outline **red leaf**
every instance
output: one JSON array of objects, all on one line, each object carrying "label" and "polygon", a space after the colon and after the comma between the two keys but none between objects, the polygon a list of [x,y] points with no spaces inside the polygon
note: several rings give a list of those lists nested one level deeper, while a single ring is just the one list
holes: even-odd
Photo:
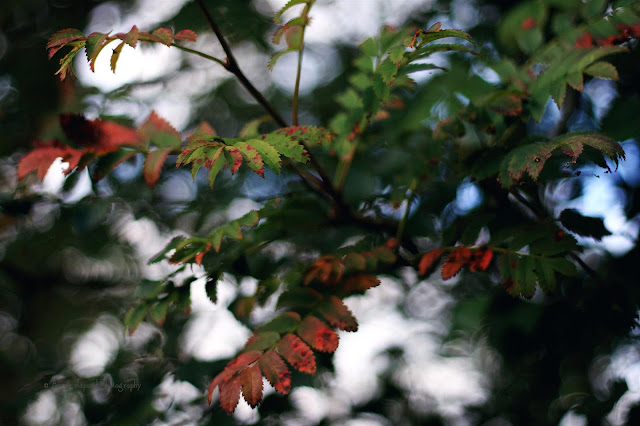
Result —
[{"label": "red leaf", "polygon": [[442,278],[445,280],[449,279],[453,277],[459,273],[463,266],[467,264],[471,259],[471,250],[466,247],[456,247],[449,255],[445,261],[442,267]]},{"label": "red leaf", "polygon": [[485,271],[488,267],[490,263],[493,258],[493,251],[490,249],[485,247],[473,251],[472,255],[472,259],[469,265],[469,271],[474,272]]},{"label": "red leaf", "polygon": [[220,404],[223,409],[229,414],[233,413],[237,405],[239,400],[241,387],[242,383],[240,376],[236,376],[221,386],[220,393]]},{"label": "red leaf", "polygon": [[333,295],[329,295],[323,303],[318,306],[317,310],[327,321],[331,325],[339,329],[346,331],[357,331],[358,327],[358,324],[352,313],[349,310],[339,298]]},{"label": "red leaf", "polygon": [[166,45],[167,46],[171,46],[173,39],[173,30],[169,28],[159,28],[151,33],[151,38],[154,40]]},{"label": "red leaf", "polygon": [[162,168],[167,157],[171,152],[173,148],[167,148],[163,149],[157,149],[152,151],[147,154],[143,170],[143,173],[145,181],[149,187],[154,187],[160,175]]},{"label": "red leaf", "polygon": [[221,387],[237,373],[259,359],[263,352],[255,351],[249,351],[242,353],[228,363],[224,370],[213,379],[208,388],[208,400],[210,405],[211,401],[212,395],[216,387]]},{"label": "red leaf", "polygon": [[263,391],[263,385],[262,376],[258,364],[256,364],[244,370],[239,376],[242,388],[242,393],[245,400],[251,407],[255,408],[262,399]]},{"label": "red leaf", "polygon": [[352,276],[345,282],[344,287],[345,291],[349,293],[359,291],[366,290],[370,288],[378,286],[381,281],[374,276],[370,274],[360,273]]},{"label": "red leaf", "polygon": [[310,348],[298,337],[292,334],[288,334],[280,341],[277,347],[278,352],[295,368],[301,372],[309,374],[315,374],[316,370],[316,364],[314,355]]},{"label": "red leaf", "polygon": [[127,145],[138,146],[142,141],[142,137],[135,129],[115,123],[111,121],[92,120],[88,120],[81,115],[73,114],[60,114],[60,123],[64,132],[71,141],[85,148],[85,152],[95,152],[98,154],[102,154],[115,151],[122,145]]},{"label": "red leaf", "polygon": [[343,261],[339,260],[332,256],[323,256],[310,266],[303,282],[306,285],[315,279],[328,286],[335,286],[342,278],[345,266]]},{"label": "red leaf", "polygon": [[313,348],[319,351],[331,353],[337,349],[339,342],[339,336],[325,323],[319,319],[311,315],[307,315],[302,321],[297,330],[298,335]]},{"label": "red leaf", "polygon": [[49,168],[56,158],[61,157],[63,161],[68,162],[70,166],[66,169],[65,174],[69,174],[72,170],[76,168],[83,154],[83,150],[76,150],[55,140],[36,148],[22,157],[18,164],[17,171],[18,179],[21,179],[33,171],[37,172],[38,177],[43,180]]},{"label": "red leaf", "polygon": [[282,359],[275,351],[272,350],[265,353],[258,362],[258,364],[264,376],[274,388],[278,392],[283,395],[289,393],[291,386],[291,373]]},{"label": "red leaf", "polygon": [[430,251],[423,255],[419,263],[418,267],[420,275],[425,276],[427,272],[431,273],[435,266],[442,256],[445,250],[439,249],[435,249]]},{"label": "red leaf", "polygon": [[187,41],[191,42],[195,42],[197,39],[197,34],[193,31],[188,29],[184,29],[175,34],[174,39],[177,40]]}]

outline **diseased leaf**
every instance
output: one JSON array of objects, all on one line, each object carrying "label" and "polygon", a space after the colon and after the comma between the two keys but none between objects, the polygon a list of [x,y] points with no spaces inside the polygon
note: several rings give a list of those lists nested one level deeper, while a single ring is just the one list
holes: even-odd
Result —
[{"label": "diseased leaf", "polygon": [[166,148],[164,149],[157,149],[149,152],[146,157],[143,170],[144,179],[148,186],[154,187],[160,175],[164,164],[167,157],[171,152],[173,148]]},{"label": "diseased leaf", "polygon": [[358,323],[351,312],[339,298],[333,295],[328,295],[325,299],[317,308],[316,311],[321,314],[330,325],[339,329],[346,331],[357,331],[358,327]]},{"label": "diseased leaf", "polygon": [[288,334],[281,339],[277,346],[277,349],[280,355],[292,365],[296,369],[301,372],[314,375],[316,371],[316,367],[315,356],[309,347],[298,337],[292,334]]},{"label": "diseased leaf", "polygon": [[486,270],[490,264],[493,257],[493,251],[489,248],[485,247],[479,249],[473,250],[472,253],[471,260],[469,264],[469,270],[472,272],[478,272]]},{"label": "diseased leaf", "polygon": [[255,148],[262,159],[267,166],[277,174],[280,174],[281,166],[281,160],[280,155],[274,147],[268,143],[262,140],[258,139],[250,139],[247,143]]},{"label": "diseased leaf", "polygon": [[177,147],[181,145],[181,135],[172,125],[162,118],[153,110],[145,122],[140,126],[139,131],[141,135],[145,138],[145,142],[148,147],[151,143],[152,144],[160,148],[173,147]]},{"label": "diseased leaf", "polygon": [[[258,351],[250,351],[248,352],[244,352],[239,355],[228,363],[224,370],[213,379],[209,385],[208,390],[208,403],[211,404],[212,395],[216,387],[220,387],[221,388],[239,372],[255,362],[261,357],[262,353]],[[233,408],[235,408],[234,404]],[[222,395],[222,388],[221,393]]]},{"label": "diseased leaf", "polygon": [[223,151],[227,164],[230,169],[232,174],[235,174],[240,167],[242,163],[242,155],[238,148],[231,146],[224,146],[224,151]]},{"label": "diseased leaf", "polygon": [[272,350],[267,352],[259,359],[258,364],[264,376],[277,392],[284,395],[289,393],[291,386],[291,373],[282,359],[274,350]]},{"label": "diseased leaf", "polygon": [[234,145],[242,155],[250,169],[252,170],[261,177],[264,178],[264,163],[262,157],[256,149],[256,148],[249,144],[245,142],[238,142],[234,144]]},{"label": "diseased leaf", "polygon": [[301,322],[297,329],[297,333],[305,342],[318,351],[332,353],[337,349],[339,342],[339,336],[324,322],[312,315],[308,315]]}]

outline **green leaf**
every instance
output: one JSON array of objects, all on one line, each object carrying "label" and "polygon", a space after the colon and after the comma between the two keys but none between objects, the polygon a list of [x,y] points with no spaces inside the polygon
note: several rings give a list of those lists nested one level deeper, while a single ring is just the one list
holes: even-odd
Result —
[{"label": "green leaf", "polygon": [[81,31],[74,28],[69,28],[58,31],[52,35],[47,44],[46,47],[49,51],[48,55],[48,59],[52,58],[58,50],[74,41],[78,41],[82,42],[82,48],[84,45],[84,41],[86,41],[86,37]]},{"label": "green leaf", "polygon": [[95,71],[95,61],[97,57],[102,50],[106,46],[109,33],[105,34],[97,32],[94,32],[88,36],[86,43],[86,56],[89,63],[92,71]]},{"label": "green leaf", "polygon": [[379,73],[384,83],[390,83],[398,72],[398,66],[394,63],[388,58],[387,58],[381,62],[377,68],[377,73]]},{"label": "green leaf", "polygon": [[374,39],[370,37],[360,44],[358,47],[364,54],[370,57],[377,57],[379,52],[378,47]]},{"label": "green leaf", "polygon": [[273,19],[274,23],[279,25],[281,22],[281,18],[284,12],[285,12],[292,7],[299,4],[305,4],[309,1],[307,0],[290,0],[275,14]]},{"label": "green leaf", "polygon": [[245,345],[243,351],[261,351],[269,348],[277,344],[281,337],[279,333],[274,331],[265,331],[254,334]]},{"label": "green leaf", "polygon": [[287,333],[292,331],[300,323],[301,319],[300,315],[294,312],[286,312],[277,316],[267,323],[261,326],[256,329],[260,332],[268,332]]},{"label": "green leaf", "polygon": [[220,279],[222,275],[220,272],[208,275],[206,281],[205,285],[205,289],[207,296],[213,304],[217,303],[217,284]]},{"label": "green leaf", "polygon": [[150,315],[153,321],[159,326],[163,326],[166,319],[167,311],[168,313],[169,302],[168,298],[160,301],[153,305],[150,310]]},{"label": "green leaf", "polygon": [[129,149],[122,148],[117,151],[100,156],[95,163],[92,176],[93,181],[96,182],[103,178],[120,164],[131,158],[139,152]]},{"label": "green leaf", "polygon": [[123,324],[129,332],[129,336],[133,334],[146,315],[149,310],[149,306],[145,303],[141,303],[136,306],[129,309],[125,316],[123,320]]},{"label": "green leaf", "polygon": [[585,73],[597,78],[604,79],[612,80],[616,81],[619,80],[619,75],[616,68],[611,64],[607,62],[603,61],[597,61],[588,66],[584,71]]},{"label": "green leaf", "polygon": [[165,287],[165,282],[158,280],[153,281],[147,279],[143,279],[139,285],[136,291],[136,296],[140,298],[149,299],[155,299],[161,294]]},{"label": "green leaf", "polygon": [[278,60],[285,54],[291,52],[297,52],[298,48],[292,47],[294,48],[289,48],[285,50],[277,52],[271,56],[270,60],[268,61],[268,65],[267,65],[269,70],[273,70],[274,67]]},{"label": "green leaf", "polygon": [[599,241],[602,237],[613,234],[605,228],[602,218],[587,217],[582,215],[575,209],[565,209],[560,213],[559,218],[560,221],[564,227],[578,235],[592,237]]},{"label": "green leaf", "polygon": [[165,255],[170,251],[175,249],[186,241],[186,238],[182,236],[177,236],[172,239],[163,249],[151,258],[148,262],[148,264],[154,264],[159,262],[165,259]]}]

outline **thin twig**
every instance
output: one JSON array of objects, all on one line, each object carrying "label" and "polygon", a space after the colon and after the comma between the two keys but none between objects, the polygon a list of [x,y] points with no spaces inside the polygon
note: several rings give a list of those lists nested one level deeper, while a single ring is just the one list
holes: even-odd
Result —
[{"label": "thin twig", "polygon": [[298,49],[298,57],[296,77],[292,102],[292,121],[294,126],[298,126],[298,105],[299,89],[301,77],[303,52],[304,50],[304,35],[308,21],[308,14],[310,9],[314,2],[314,0],[312,0],[306,3],[301,15],[301,16],[304,21],[301,32]]}]

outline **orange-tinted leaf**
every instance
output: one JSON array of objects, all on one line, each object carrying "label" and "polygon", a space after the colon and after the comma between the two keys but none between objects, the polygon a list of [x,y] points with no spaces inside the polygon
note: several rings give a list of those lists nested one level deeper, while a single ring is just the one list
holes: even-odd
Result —
[{"label": "orange-tinted leaf", "polygon": [[258,364],[265,378],[266,378],[276,391],[282,394],[288,394],[291,387],[291,373],[282,359],[276,352],[272,350],[265,353],[258,362]]},{"label": "orange-tinted leaf", "polygon": [[233,413],[237,405],[239,400],[242,383],[241,376],[236,376],[226,382],[221,386],[220,393],[220,404],[223,409],[229,414]]},{"label": "orange-tinted leaf", "polygon": [[471,259],[471,250],[466,247],[456,247],[449,255],[445,261],[442,267],[442,278],[446,280],[451,278],[458,274],[464,265],[465,266]]},{"label": "orange-tinted leaf", "polygon": [[139,35],[139,30],[138,30],[137,26],[133,25],[131,29],[128,33],[119,33],[115,35],[125,43],[134,48],[136,47],[138,41]]},{"label": "orange-tinted leaf", "polygon": [[123,42],[113,49],[113,51],[110,62],[110,67],[111,69],[115,74],[117,62],[119,58],[120,54],[125,43]]},{"label": "orange-tinted leaf", "polygon": [[348,278],[344,285],[345,291],[349,293],[359,291],[366,290],[370,288],[378,286],[380,284],[380,280],[374,276],[370,274],[360,273],[361,274],[356,274]]},{"label": "orange-tinted leaf", "polygon": [[175,34],[174,39],[177,40],[187,41],[191,42],[195,42],[197,39],[197,34],[193,31],[188,29],[184,29]]},{"label": "orange-tinted leaf", "polygon": [[51,141],[46,144],[43,144],[25,155],[18,163],[17,172],[18,179],[21,179],[33,171],[37,172],[38,177],[43,180],[49,168],[56,158],[61,157],[63,161],[70,164],[65,172],[67,174],[77,167],[84,151],[74,149],[57,141]]},{"label": "orange-tinted leaf", "polygon": [[312,315],[309,315],[304,318],[297,330],[299,336],[314,349],[319,351],[332,353],[337,349],[339,341],[339,336],[324,322]]},{"label": "orange-tinted leaf", "polygon": [[154,40],[166,45],[167,46],[171,46],[173,39],[173,30],[169,28],[158,28],[151,33],[151,38]]},{"label": "orange-tinted leaf", "polygon": [[440,260],[444,252],[442,249],[435,249],[430,251],[423,255],[419,263],[419,267],[418,267],[420,275],[425,276],[427,272],[431,273],[435,267],[436,263]]},{"label": "orange-tinted leaf", "polygon": [[211,249],[213,243],[209,242],[204,250],[199,253],[195,256],[195,261],[197,265],[201,265],[202,260],[205,254]]},{"label": "orange-tinted leaf", "polygon": [[353,315],[350,311],[339,298],[333,295],[329,295],[323,303],[317,307],[317,312],[319,313],[326,319],[329,324],[339,329],[346,331],[357,331],[358,327],[358,323]]},{"label": "orange-tinted leaf", "polygon": [[244,370],[240,375],[240,380],[242,389],[242,393],[245,400],[251,407],[255,408],[262,399],[263,391],[263,384],[261,372],[258,364],[254,364],[254,365]]},{"label": "orange-tinted leaf", "polygon": [[152,151],[147,154],[143,169],[144,179],[148,186],[154,187],[160,175],[162,168],[167,157],[171,152],[173,148],[166,148],[164,149],[157,149]]},{"label": "orange-tinted leaf", "polygon": [[288,334],[280,341],[277,347],[278,352],[296,369],[301,372],[309,374],[315,374],[316,368],[315,356],[311,350],[299,337],[292,334]]},{"label": "orange-tinted leaf", "polygon": [[245,142],[239,142],[234,145],[240,152],[245,159],[250,169],[260,176],[264,178],[264,162],[262,157],[255,148],[249,144]]},{"label": "orange-tinted leaf", "polygon": [[334,286],[341,280],[345,266],[342,261],[332,256],[323,256],[310,266],[303,282],[306,285],[315,279],[324,284],[330,286]]},{"label": "orange-tinted leaf", "polygon": [[474,272],[484,271],[487,269],[493,258],[493,251],[487,247],[474,250],[472,254],[472,259],[469,265],[469,271]]}]

